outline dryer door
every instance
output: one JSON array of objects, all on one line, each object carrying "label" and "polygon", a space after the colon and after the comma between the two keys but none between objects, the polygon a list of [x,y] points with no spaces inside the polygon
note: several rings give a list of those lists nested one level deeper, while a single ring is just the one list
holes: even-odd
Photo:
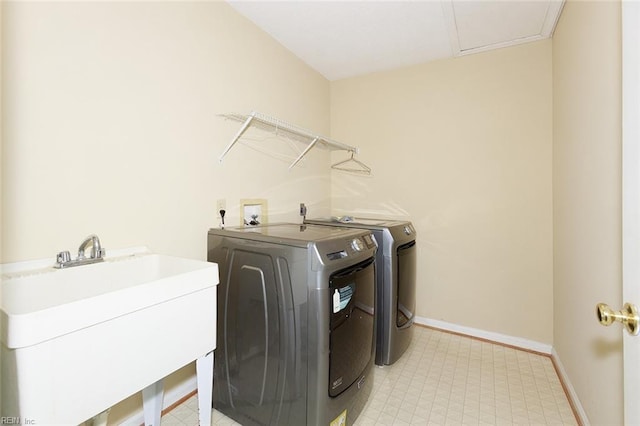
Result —
[{"label": "dryer door", "polygon": [[336,272],[330,276],[330,327],[329,396],[335,397],[348,388],[359,378],[372,357],[374,340],[374,293],[375,289],[374,270],[374,259],[371,258],[352,267]]}]

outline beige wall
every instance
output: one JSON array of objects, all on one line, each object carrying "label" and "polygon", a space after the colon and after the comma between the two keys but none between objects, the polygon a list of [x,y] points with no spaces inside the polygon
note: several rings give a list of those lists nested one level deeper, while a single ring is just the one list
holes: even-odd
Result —
[{"label": "beige wall", "polygon": [[[3,232],[2,219],[3,215],[2,200],[3,172],[2,174],[3,166],[2,158],[3,146],[3,136],[2,127],[3,129],[2,121],[3,117],[2,110],[3,103],[4,103],[2,95],[2,83],[3,79],[2,74],[2,67],[0,64],[0,262],[2,259],[2,248]],[[3,54],[3,45],[2,41],[3,29],[2,24],[3,20],[2,18],[3,2],[0,2],[0,63],[2,62]]]},{"label": "beige wall", "polygon": [[[239,224],[238,203],[241,198],[265,198],[272,207],[269,220],[298,220],[298,203],[305,202],[328,213],[330,188],[327,151],[313,150],[303,164],[289,172],[287,163],[242,146],[235,147],[220,165],[218,157],[240,125],[215,116],[219,113],[261,111],[323,133],[329,133],[329,82],[223,2],[18,2],[5,4],[3,61],[4,85],[3,249],[4,262],[51,257],[63,249],[73,250],[88,233],[98,233],[106,250],[143,244],[160,253],[205,259],[206,229],[217,225],[216,199],[227,199],[228,223]],[[288,144],[276,145],[288,150]]]},{"label": "beige wall", "polygon": [[[206,259],[206,231],[217,224],[216,199],[226,198],[229,224],[239,224],[238,202],[244,198],[268,199],[270,220],[298,220],[298,203],[305,202],[316,211],[329,213],[330,180],[328,152],[313,150],[302,164],[289,172],[287,163],[240,145],[232,150],[221,165],[217,159],[240,125],[215,116],[219,113],[261,111],[328,135],[329,131],[329,83],[223,2],[3,2],[3,75],[2,260],[6,262],[54,257],[59,250],[74,250],[86,235],[97,232],[107,250],[145,244],[155,252],[199,259]],[[140,403],[139,395],[115,408],[109,419],[116,423],[125,419]],[[289,146],[266,138],[256,143],[283,153]],[[180,373],[183,378],[194,371],[188,368]],[[180,379],[172,375],[168,388]]]},{"label": "beige wall", "polygon": [[409,217],[416,225],[418,234],[417,315],[428,318],[551,344],[552,334],[551,113],[551,40],[333,82],[331,86],[331,128],[333,137],[352,141],[361,147],[360,159],[373,168],[373,177],[367,178],[334,174],[332,193],[332,209],[336,215],[349,214],[379,216],[397,215]]},{"label": "beige wall", "polygon": [[[2,116],[3,118],[2,109],[3,102],[2,93],[2,68],[0,65],[0,262],[2,259],[2,245],[3,235],[2,228],[3,230],[2,219],[3,214],[2,201],[2,185],[3,178],[2,171],[2,154],[3,148],[2,137],[3,139],[2,130]],[[2,60],[2,36],[3,32],[2,27],[2,18],[3,2],[0,2],[0,63]],[[2,412],[2,399],[1,388],[0,391],[0,412]],[[2,381],[1,372],[0,374],[0,384]],[[0,302],[2,298],[1,291],[0,294]],[[1,365],[1,358],[0,363]]]},{"label": "beige wall", "polygon": [[618,308],[622,305],[621,290],[621,15],[619,2],[570,2],[565,5],[553,39],[553,126],[554,148],[553,152],[554,224],[554,346],[592,424],[623,424],[621,330],[606,329],[598,324],[595,317],[595,305],[602,300]]}]

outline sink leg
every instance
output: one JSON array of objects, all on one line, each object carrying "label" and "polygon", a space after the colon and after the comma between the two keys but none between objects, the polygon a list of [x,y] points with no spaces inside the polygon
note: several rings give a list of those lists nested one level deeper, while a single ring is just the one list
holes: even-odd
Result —
[{"label": "sink leg", "polygon": [[198,395],[199,421],[200,426],[211,426],[212,402],[213,376],[214,364],[214,356],[213,351],[203,357],[196,359],[196,368]]},{"label": "sink leg", "polygon": [[162,379],[145,388],[142,390],[143,402],[144,420],[145,426],[160,426],[163,400],[163,381]]}]

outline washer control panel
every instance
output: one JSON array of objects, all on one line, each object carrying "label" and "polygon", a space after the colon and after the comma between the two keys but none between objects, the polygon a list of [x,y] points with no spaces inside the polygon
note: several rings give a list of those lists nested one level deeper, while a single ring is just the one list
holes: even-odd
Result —
[{"label": "washer control panel", "polygon": [[364,236],[364,240],[368,248],[375,247],[377,247],[377,243],[373,234],[368,234]]},{"label": "washer control panel", "polygon": [[349,254],[359,253],[369,249],[378,247],[377,243],[373,234],[367,234],[361,237],[358,237],[347,240],[344,241],[345,245],[345,249],[340,250],[335,252],[327,253],[326,256],[329,260],[337,260],[345,258],[349,256]]},{"label": "washer control panel", "polygon": [[329,253],[326,255],[329,260],[337,260],[348,257],[348,255],[346,251],[345,250],[341,250],[341,251],[330,253]]},{"label": "washer control panel", "polygon": [[351,247],[354,251],[359,252],[365,249],[365,245],[361,238],[356,238],[351,241]]}]

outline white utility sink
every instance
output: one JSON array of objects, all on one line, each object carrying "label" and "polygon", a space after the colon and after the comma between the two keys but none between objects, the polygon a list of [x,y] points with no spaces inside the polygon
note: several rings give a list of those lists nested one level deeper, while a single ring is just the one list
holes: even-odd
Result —
[{"label": "white utility sink", "polygon": [[[217,264],[143,252],[106,258],[105,262],[63,269],[39,267],[18,271],[15,266],[3,267],[1,307],[2,377],[2,416],[21,420],[21,424],[78,424],[98,414],[132,394],[145,389],[145,423],[158,423],[163,377],[197,359],[199,397],[209,400],[200,401],[205,421],[211,415],[212,352],[216,345],[216,286],[219,280]],[[149,418],[149,406],[155,414]]]}]

